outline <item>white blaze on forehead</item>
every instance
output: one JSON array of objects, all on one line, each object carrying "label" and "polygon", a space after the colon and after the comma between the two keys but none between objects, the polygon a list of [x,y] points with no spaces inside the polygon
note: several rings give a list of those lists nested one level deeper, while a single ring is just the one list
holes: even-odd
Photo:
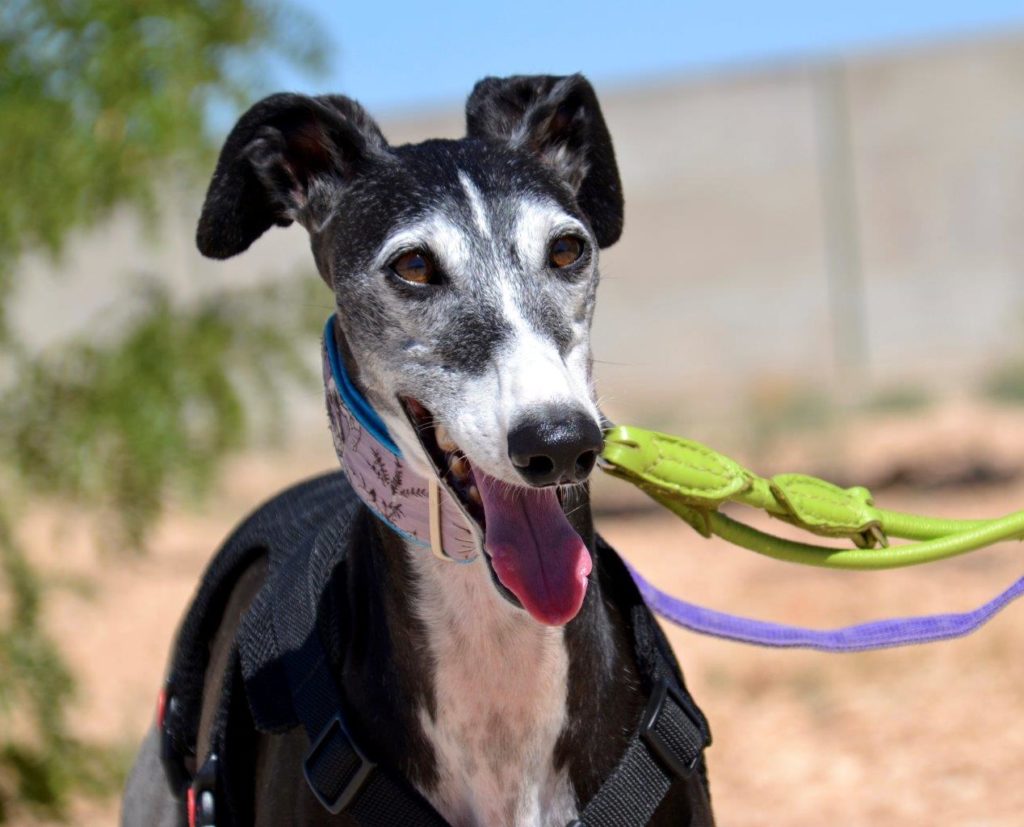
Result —
[{"label": "white blaze on forehead", "polygon": [[[486,393],[484,409],[496,416],[502,427],[509,429],[528,409],[557,405],[563,405],[588,412],[597,420],[598,414],[590,382],[589,363],[589,343],[585,335],[585,326],[574,325],[580,340],[565,359],[551,337],[531,324],[523,308],[523,285],[515,279],[505,277],[498,280],[503,316],[513,332],[494,358],[494,384]],[[532,199],[520,203],[515,229],[515,241],[521,261],[526,270],[534,270],[545,262],[549,240],[570,232],[587,238],[586,229],[555,203]],[[558,278],[537,272],[536,278]]]},{"label": "white blaze on forehead", "polygon": [[390,263],[397,255],[421,247],[434,254],[448,269],[456,270],[466,265],[470,257],[470,246],[463,230],[444,213],[436,212],[425,218],[405,226],[388,237],[383,244],[377,258],[377,267],[383,267]]},{"label": "white blaze on forehead", "polygon": [[459,180],[468,200],[477,230],[486,238],[491,238],[491,230],[482,196],[480,192],[466,172],[460,170],[458,174]]}]

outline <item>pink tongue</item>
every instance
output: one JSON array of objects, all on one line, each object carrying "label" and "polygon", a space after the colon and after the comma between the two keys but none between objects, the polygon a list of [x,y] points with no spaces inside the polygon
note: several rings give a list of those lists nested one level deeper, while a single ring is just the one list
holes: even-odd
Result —
[{"label": "pink tongue", "polygon": [[582,539],[572,528],[562,510],[554,488],[543,489],[515,487],[475,470],[475,479],[482,496],[486,518],[485,545],[491,556],[494,570],[503,585],[517,597],[527,611],[539,622],[556,626],[568,622],[578,613],[586,593],[587,579],[592,567],[592,559]]}]

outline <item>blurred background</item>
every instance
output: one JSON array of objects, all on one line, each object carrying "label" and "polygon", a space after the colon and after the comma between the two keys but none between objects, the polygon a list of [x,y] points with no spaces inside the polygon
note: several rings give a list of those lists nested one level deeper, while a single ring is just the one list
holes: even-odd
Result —
[{"label": "blurred background", "polygon": [[[871,487],[884,506],[969,517],[1003,513],[1024,506],[1024,12],[1019,2],[929,3],[669,3],[367,4],[258,0],[8,0],[0,10],[0,823],[114,824],[119,784],[151,713],[174,630],[208,556],[242,515],[287,483],[336,465],[321,405],[318,334],[333,300],[315,274],[302,230],[273,230],[242,257],[223,264],[202,260],[193,246],[194,225],[219,141],[248,103],[271,91],[343,92],[366,104],[393,143],[462,134],[461,103],[477,78],[492,74],[585,72],[595,84],[616,146],[627,203],[624,239],[604,254],[594,346],[603,405],[614,420],[670,430],[708,443],[766,474],[798,470]],[[721,825],[1019,825],[1024,807],[1024,610],[1012,607],[972,638],[922,648],[844,656],[764,651],[669,630],[693,690],[712,722],[711,786]],[[1019,547],[1005,546],[913,571],[858,573],[801,570],[699,538],[615,482],[596,482],[600,530],[656,583],[690,600],[757,617],[829,628],[879,617],[973,608],[1020,575]]]}]

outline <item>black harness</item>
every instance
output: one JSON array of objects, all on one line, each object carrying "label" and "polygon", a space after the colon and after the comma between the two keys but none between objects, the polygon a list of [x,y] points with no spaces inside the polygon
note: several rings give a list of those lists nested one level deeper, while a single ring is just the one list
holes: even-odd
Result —
[{"label": "black harness", "polygon": [[[230,827],[252,823],[255,733],[280,733],[302,725],[311,744],[304,758],[304,777],[324,809],[361,826],[444,827],[447,823],[395,769],[374,763],[372,745],[353,741],[343,697],[336,680],[338,658],[324,642],[330,634],[316,614],[332,576],[354,542],[366,540],[369,515],[339,471],[295,486],[259,509],[236,530],[211,561],[180,630],[160,707],[161,757],[170,786],[183,803],[183,820],[195,827]],[[628,619],[637,665],[650,700],[619,763],[572,825],[576,827],[626,827],[646,825],[674,784],[699,778],[706,791],[702,750],[711,742],[706,721],[688,694],[672,652],[614,550],[598,537],[595,561],[625,589],[630,601],[622,615]],[[210,730],[207,755],[196,755],[211,645],[240,576],[263,557],[267,577],[239,625]]]}]

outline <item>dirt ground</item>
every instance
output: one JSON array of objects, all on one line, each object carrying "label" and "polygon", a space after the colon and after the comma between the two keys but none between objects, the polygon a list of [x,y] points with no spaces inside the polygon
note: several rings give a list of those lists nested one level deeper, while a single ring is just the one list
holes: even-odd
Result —
[{"label": "dirt ground", "polygon": [[[1024,603],[1012,606],[970,638],[906,649],[850,655],[765,650],[667,629],[692,691],[711,720],[715,742],[708,755],[714,802],[722,827],[955,824],[967,827],[1024,825]],[[29,520],[28,537],[56,572],[88,575],[98,585],[91,597],[62,592],[49,618],[82,682],[75,718],[81,734],[114,742],[137,740],[150,721],[172,634],[210,552],[241,515],[286,483],[330,466],[327,454],[314,458],[251,456],[233,463],[224,487],[201,514],[172,506],[147,556],[128,557],[99,552],[89,526],[72,520],[59,526],[42,510]],[[779,563],[697,536],[672,517],[654,511],[599,520],[605,536],[652,581],[675,594],[715,608],[783,622],[831,627],[882,617],[969,609],[982,603],[1022,574],[1021,547],[1011,544],[923,568],[882,573],[827,572]],[[924,493],[895,489],[877,497],[884,507],[966,516],[991,516],[1024,506],[1024,480],[990,487],[942,488]],[[117,802],[76,803],[73,822],[86,827],[116,823]],[[1022,439],[997,449],[1024,461]],[[1018,413],[1014,432],[1024,435]]]}]

